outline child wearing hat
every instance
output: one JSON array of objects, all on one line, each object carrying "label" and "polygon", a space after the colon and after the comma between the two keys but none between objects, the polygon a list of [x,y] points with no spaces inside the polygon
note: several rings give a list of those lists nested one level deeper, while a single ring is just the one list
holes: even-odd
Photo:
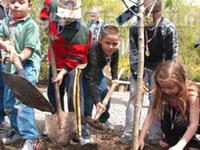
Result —
[{"label": "child wearing hat", "polygon": [[[64,109],[64,95],[66,90],[68,97],[68,111],[74,111],[75,113],[77,124],[77,132],[76,136],[81,145],[90,144],[94,143],[92,139],[88,133],[86,124],[82,117],[84,109],[84,97],[83,93],[82,84],[83,70],[87,64],[87,60],[88,48],[90,47],[92,34],[87,27],[82,25],[81,16],[81,0],[45,0],[43,6],[41,10],[40,18],[44,21],[47,33],[49,35],[50,43],[53,49],[55,56],[57,70],[58,74],[56,79],[52,81],[51,64],[49,70],[48,93],[48,97],[50,101],[54,108],[54,114],[56,111],[56,105],[54,88],[53,83],[58,82],[60,86],[60,93],[62,109]],[[48,57],[50,61],[50,54],[48,51]]]}]

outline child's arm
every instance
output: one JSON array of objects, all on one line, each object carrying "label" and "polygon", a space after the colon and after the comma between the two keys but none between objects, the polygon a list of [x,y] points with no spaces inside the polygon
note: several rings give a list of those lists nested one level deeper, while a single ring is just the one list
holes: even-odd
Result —
[{"label": "child's arm", "polygon": [[18,55],[20,60],[21,60],[21,62],[25,60],[30,57],[30,56],[32,52],[32,48],[26,47],[25,47],[23,51],[22,50],[21,54]]},{"label": "child's arm", "polygon": [[198,128],[199,120],[199,98],[197,94],[195,93],[196,95],[189,96],[190,108],[189,125],[185,133],[181,139],[179,141],[174,147],[170,148],[170,150],[182,150],[184,148],[194,135]]},{"label": "child's arm", "polygon": [[146,134],[148,131],[152,123],[152,115],[151,111],[150,111],[146,118],[141,131],[138,141],[138,148],[143,149],[144,147],[144,139],[146,135]]},{"label": "child's arm", "polygon": [[20,53],[22,54],[18,54],[17,53],[14,47],[14,44],[12,49],[12,47],[9,47],[9,51],[10,55],[9,58],[12,64],[15,56],[15,54],[17,54],[20,60],[21,62],[25,60],[30,57],[30,56],[32,52],[32,48],[27,48],[29,47],[24,48],[24,50]]}]

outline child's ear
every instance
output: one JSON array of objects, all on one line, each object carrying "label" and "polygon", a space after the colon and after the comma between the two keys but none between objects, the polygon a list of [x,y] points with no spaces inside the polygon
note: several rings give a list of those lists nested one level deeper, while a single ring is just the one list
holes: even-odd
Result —
[{"label": "child's ear", "polygon": [[99,38],[99,41],[102,45],[102,40],[103,39]]},{"label": "child's ear", "polygon": [[31,1],[29,4],[29,6],[28,10],[30,10],[31,9],[33,4],[32,3]]},{"label": "child's ear", "polygon": [[160,12],[157,13],[157,18],[160,18],[162,15],[162,13]]}]

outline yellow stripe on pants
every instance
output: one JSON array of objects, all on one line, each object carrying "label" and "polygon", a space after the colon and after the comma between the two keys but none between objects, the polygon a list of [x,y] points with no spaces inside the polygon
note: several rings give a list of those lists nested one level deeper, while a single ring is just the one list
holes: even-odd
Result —
[{"label": "yellow stripe on pants", "polygon": [[81,69],[77,69],[76,67],[75,72],[74,82],[73,91],[73,103],[75,115],[77,119],[78,134],[79,136],[83,135],[80,133],[82,133],[81,129],[82,131],[81,126],[81,117],[80,102],[80,91],[79,78],[81,73]]}]

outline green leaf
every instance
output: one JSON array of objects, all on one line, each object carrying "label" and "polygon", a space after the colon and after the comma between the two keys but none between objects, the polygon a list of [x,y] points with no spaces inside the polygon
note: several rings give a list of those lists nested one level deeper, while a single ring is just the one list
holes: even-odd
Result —
[{"label": "green leaf", "polygon": [[165,7],[166,8],[172,8],[173,4],[174,1],[172,0],[166,0]]}]

